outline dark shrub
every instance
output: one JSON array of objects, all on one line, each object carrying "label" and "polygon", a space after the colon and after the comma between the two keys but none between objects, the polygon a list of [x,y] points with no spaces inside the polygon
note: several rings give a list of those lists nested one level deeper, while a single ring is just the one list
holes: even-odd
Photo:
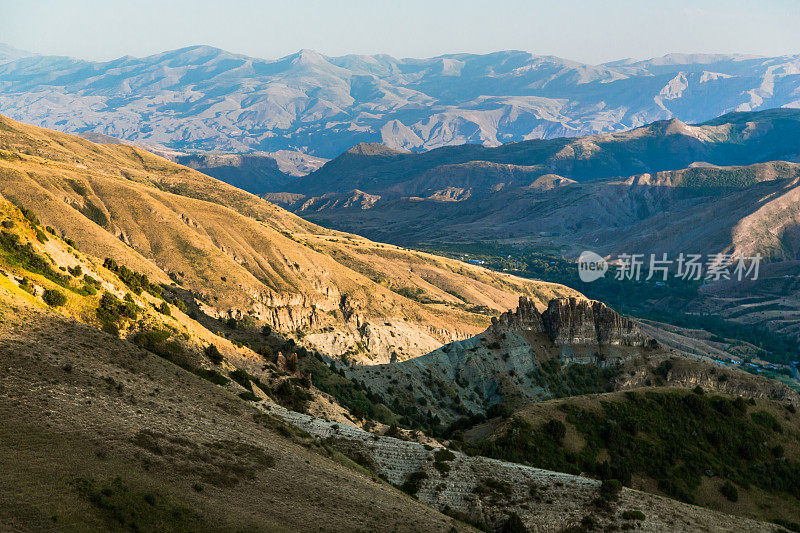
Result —
[{"label": "dark shrub", "polygon": [[224,358],[221,353],[215,345],[212,344],[205,348],[204,352],[211,362],[217,365],[221,364]]},{"label": "dark shrub", "polygon": [[43,298],[44,302],[53,307],[57,307],[65,305],[67,302],[67,298],[65,294],[60,291],[56,289],[48,289],[44,291]]},{"label": "dark shrub", "polygon": [[486,418],[493,418],[497,417],[506,418],[510,416],[511,412],[507,405],[501,403],[497,403],[489,407],[486,413]]},{"label": "dark shrub", "polygon": [[239,394],[239,397],[243,399],[243,400],[256,402],[262,400],[256,394],[251,391],[248,390],[243,392]]},{"label": "dark shrub", "polygon": [[441,449],[434,452],[434,457],[435,461],[440,462],[446,462],[451,461],[455,459],[455,454],[449,450],[445,449]]},{"label": "dark shrub", "polygon": [[246,371],[240,369],[236,369],[229,374],[232,380],[233,380],[244,388],[252,391],[252,385],[250,379],[250,377]]},{"label": "dark shrub", "polygon": [[508,515],[508,517],[501,530],[501,533],[527,533],[528,530],[521,519],[517,513],[513,512]]},{"label": "dark shrub", "polygon": [[738,499],[738,491],[735,485],[728,480],[727,480],[719,487],[719,492],[727,499],[732,502],[736,502]]},{"label": "dark shrub", "polygon": [[600,489],[600,495],[605,501],[609,502],[617,500],[622,489],[622,484],[619,480],[613,479],[607,479],[602,482]]},{"label": "dark shrub", "polygon": [[421,471],[417,471],[410,474],[409,475],[401,486],[401,490],[415,497],[421,487],[423,481],[428,478],[427,474]]},{"label": "dark shrub", "polygon": [[548,435],[553,438],[556,442],[561,443],[566,435],[566,427],[564,423],[558,420],[552,419],[543,425],[542,430]]},{"label": "dark shrub", "polygon": [[621,515],[623,519],[628,520],[638,520],[640,521],[646,518],[644,513],[638,510],[626,510]]}]

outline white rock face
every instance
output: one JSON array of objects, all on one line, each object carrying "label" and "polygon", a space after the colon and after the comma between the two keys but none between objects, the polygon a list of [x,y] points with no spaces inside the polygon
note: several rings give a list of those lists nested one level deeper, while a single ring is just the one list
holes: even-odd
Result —
[{"label": "white rock face", "polygon": [[676,118],[688,123],[704,121],[733,110],[752,110],[797,105],[796,98],[800,85],[800,55],[769,58],[715,55],[672,55],[645,61],[586,65],[554,57],[509,50],[485,55],[457,54],[428,59],[396,59],[386,55],[327,57],[307,49],[275,61],[255,58],[197,45],[142,58],[125,57],[99,64],[70,58],[38,56],[0,46],[0,113],[25,122],[70,132],[93,132],[180,150],[275,151],[288,150],[325,158],[333,158],[359,142],[380,142],[397,149],[420,150],[466,143],[493,145],[530,139],[582,135],[628,129],[656,120]]}]

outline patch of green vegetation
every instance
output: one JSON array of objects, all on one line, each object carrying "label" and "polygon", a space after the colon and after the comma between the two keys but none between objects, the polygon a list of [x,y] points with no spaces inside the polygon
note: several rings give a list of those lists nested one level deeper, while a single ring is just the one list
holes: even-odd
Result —
[{"label": "patch of green vegetation", "polygon": [[140,532],[195,531],[212,529],[212,524],[205,521],[201,515],[187,507],[176,503],[154,491],[145,491],[136,489],[118,477],[112,481],[105,483],[83,478],[75,480],[73,485],[79,495],[101,513],[110,529]]},{"label": "patch of green vegetation", "polygon": [[695,494],[704,476],[718,477],[745,488],[754,485],[767,492],[800,498],[800,462],[777,456],[768,444],[781,436],[769,418],[758,412],[749,417],[744,399],[677,391],[653,392],[631,393],[622,401],[602,401],[600,410],[587,409],[570,402],[560,405],[568,424],[573,426],[585,443],[579,451],[573,451],[563,444],[564,432],[561,422],[551,420],[535,426],[521,418],[514,418],[504,433],[495,439],[472,445],[464,443],[463,448],[468,452],[556,471],[577,474],[584,472],[601,479],[617,479],[629,486],[633,475],[646,476],[656,481],[660,490],[683,501],[695,503]]},{"label": "patch of green vegetation", "polygon": [[282,380],[278,386],[272,390],[271,396],[281,405],[291,410],[303,413],[308,412],[308,403],[312,397],[308,389],[300,385],[299,380],[291,379]]},{"label": "patch of green vegetation", "polygon": [[117,275],[120,279],[126,285],[137,295],[141,294],[143,290],[157,297],[162,297],[162,288],[158,285],[151,283],[147,275],[134,271],[123,265],[119,266],[114,259],[106,258],[104,261],[103,266]]},{"label": "patch of green vegetation", "polygon": [[176,341],[168,341],[171,336],[171,331],[157,329],[136,334],[132,340],[135,344],[165,359],[172,360],[183,354],[184,350],[182,345]]},{"label": "patch of green vegetation", "polygon": [[719,488],[719,492],[727,499],[732,502],[738,501],[738,490],[736,486],[727,479]]},{"label": "patch of green vegetation", "polygon": [[605,369],[593,364],[584,365],[578,364],[571,364],[562,368],[557,359],[542,361],[537,370],[533,372],[530,376],[534,384],[549,391],[553,398],[559,398],[604,392],[610,392],[613,388],[613,378],[619,373],[618,369],[609,368]]},{"label": "patch of green vegetation", "polygon": [[758,182],[755,168],[751,166],[724,168],[704,167],[698,167],[685,169],[681,173],[681,185],[685,187],[700,189],[733,188],[744,188],[752,186]]},{"label": "patch of green vegetation", "polygon": [[261,398],[257,396],[254,392],[250,391],[244,391],[238,395],[240,398],[246,401],[250,401],[255,402],[261,401]]},{"label": "patch of green vegetation", "polygon": [[46,289],[43,294],[42,298],[45,303],[52,307],[57,307],[64,306],[67,302],[67,298],[64,293],[57,289]]},{"label": "patch of green vegetation", "polygon": [[0,234],[0,249],[10,265],[14,266],[18,266],[30,272],[38,274],[63,287],[70,288],[71,277],[65,274],[59,272],[53,268],[48,260],[41,255],[37,254],[31,243],[22,244],[19,235],[10,232],[2,231]]},{"label": "patch of green vegetation", "polygon": [[35,230],[36,236],[38,241],[43,244],[47,242],[48,242],[49,239],[45,233],[38,227],[36,227]]},{"label": "patch of green vegetation", "polygon": [[388,425],[397,422],[398,417],[384,404],[381,397],[370,390],[345,377],[343,372],[339,373],[333,370],[325,363],[320,355],[315,353],[313,355],[300,347],[297,351],[301,373],[310,374],[312,383],[320,390],[332,396],[342,405],[348,409],[357,418],[375,420]]},{"label": "patch of green vegetation", "polygon": [[204,354],[213,364],[217,365],[221,364],[224,359],[221,353],[217,347],[213,343],[204,349]]},{"label": "patch of green vegetation", "polygon": [[142,309],[134,302],[132,297],[128,294],[123,302],[110,292],[105,292],[102,296],[96,312],[97,317],[101,324],[103,331],[114,335],[118,334],[121,323],[126,319],[135,320]]},{"label": "patch of green vegetation", "polygon": [[484,496],[509,496],[511,493],[511,487],[506,483],[493,478],[482,478],[475,489],[475,492]]},{"label": "patch of green vegetation", "polygon": [[423,470],[410,473],[400,487],[400,489],[410,495],[415,497],[419,491],[423,482],[429,477]]},{"label": "patch of green vegetation", "polygon": [[216,385],[225,386],[230,380],[224,377],[222,374],[215,370],[209,369],[186,369],[191,371],[200,377]]},{"label": "patch of green vegetation", "polygon": [[245,370],[237,369],[229,373],[230,378],[244,388],[248,390],[252,391],[251,379],[249,375]]},{"label": "patch of green vegetation", "polygon": [[620,516],[625,520],[634,520],[641,521],[645,520],[646,516],[642,511],[638,510],[625,510]]},{"label": "patch of green vegetation", "polygon": [[456,457],[454,453],[449,450],[445,449],[441,449],[434,452],[434,461],[433,465],[441,475],[445,476],[449,472],[451,468],[449,462],[453,461]]}]

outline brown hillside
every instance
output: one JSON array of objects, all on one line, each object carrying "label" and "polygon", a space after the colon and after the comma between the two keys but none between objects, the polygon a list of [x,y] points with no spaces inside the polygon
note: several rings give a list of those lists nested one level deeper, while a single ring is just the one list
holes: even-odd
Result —
[{"label": "brown hillside", "polygon": [[511,307],[520,293],[540,301],[575,293],[565,287],[522,279],[321,228],[252,195],[134,147],[123,145],[98,145],[80,138],[26,125],[4,118],[0,119],[0,194],[37,212],[45,225],[50,225],[75,240],[79,248],[98,257],[111,257],[161,283],[169,282],[168,275],[192,292],[206,314],[220,318],[250,316],[285,332],[303,336],[309,344],[336,356],[348,354],[350,358],[387,362],[393,357],[404,359],[425,353],[448,341],[473,335],[487,326],[490,314]]}]

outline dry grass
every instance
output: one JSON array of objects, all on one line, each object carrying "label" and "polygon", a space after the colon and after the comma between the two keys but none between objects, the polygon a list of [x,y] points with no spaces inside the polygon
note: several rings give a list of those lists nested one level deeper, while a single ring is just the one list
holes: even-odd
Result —
[{"label": "dry grass", "polygon": [[[544,302],[552,296],[575,294],[570,288],[495,273],[454,261],[376,243],[316,226],[263,200],[204,175],[127,145],[96,145],[85,140],[0,118],[0,194],[35,210],[44,223],[74,238],[81,250],[100,258],[109,256],[160,283],[169,283],[167,273],[174,273],[184,287],[207,297],[204,310],[214,317],[249,313],[286,333],[300,329],[308,333],[330,328],[343,332],[351,346],[370,342],[372,351],[388,358],[390,347],[383,341],[365,338],[362,326],[367,322],[387,337],[386,321],[401,320],[409,327],[394,332],[418,346],[406,356],[419,355],[444,342],[480,332],[490,321],[483,308],[499,312],[514,306],[518,294],[528,294]],[[423,303],[402,296],[395,291],[400,287],[420,288],[428,297]],[[320,347],[330,347],[330,338],[324,338]]]}]

